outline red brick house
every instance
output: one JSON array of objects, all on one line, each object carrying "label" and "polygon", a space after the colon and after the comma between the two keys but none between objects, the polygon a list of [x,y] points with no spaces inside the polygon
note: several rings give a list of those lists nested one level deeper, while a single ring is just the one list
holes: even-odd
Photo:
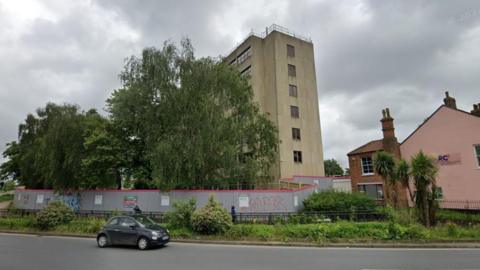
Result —
[{"label": "red brick house", "polygon": [[373,165],[373,155],[379,151],[386,151],[392,154],[398,158],[400,158],[400,144],[395,136],[393,120],[387,107],[386,109],[382,111],[383,116],[381,122],[383,134],[383,138],[378,140],[374,140],[367,143],[352,151],[347,154],[349,160],[350,174],[352,186],[352,191],[356,191],[365,192],[369,197],[373,197],[380,203],[384,203],[387,195],[392,194],[399,202],[404,201],[406,202],[406,194],[404,190],[400,188],[397,189],[399,194],[394,193],[390,190],[386,190],[387,186],[382,177],[375,172]]}]

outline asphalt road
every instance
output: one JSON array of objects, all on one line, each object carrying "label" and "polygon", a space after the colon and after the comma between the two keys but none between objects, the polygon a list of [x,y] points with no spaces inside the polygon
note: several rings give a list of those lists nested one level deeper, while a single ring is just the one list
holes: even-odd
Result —
[{"label": "asphalt road", "polygon": [[101,249],[97,247],[94,239],[21,235],[0,234],[0,270],[47,270],[66,269],[70,270],[83,269],[93,270],[98,269],[132,270],[155,269],[181,270],[246,269],[298,270],[302,269],[329,270],[375,269],[480,269],[480,249],[390,249],[336,248],[309,248],[211,245],[172,243],[163,248],[144,251],[140,251],[134,248],[116,247]]}]

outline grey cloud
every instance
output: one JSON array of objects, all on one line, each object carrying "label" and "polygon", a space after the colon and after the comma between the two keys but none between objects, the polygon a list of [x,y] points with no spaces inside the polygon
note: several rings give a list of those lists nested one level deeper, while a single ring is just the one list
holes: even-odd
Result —
[{"label": "grey cloud", "polygon": [[[48,101],[78,103],[85,109],[92,107],[101,109],[110,92],[119,85],[117,74],[122,69],[124,57],[138,53],[145,46],[161,46],[166,39],[177,43],[182,37],[190,36],[198,56],[216,56],[227,53],[238,41],[238,33],[261,32],[272,23],[278,23],[299,34],[312,37],[315,48],[318,90],[319,94],[325,157],[337,159],[346,167],[346,153],[366,142],[381,137],[380,112],[383,107],[390,107],[396,123],[397,136],[401,141],[432,112],[441,104],[444,90],[449,90],[456,98],[460,108],[470,110],[471,104],[480,102],[478,91],[480,83],[478,63],[480,56],[480,1],[334,1],[288,1],[284,8],[284,2],[276,2],[274,7],[269,1],[238,2],[217,0],[201,1],[118,1],[108,0],[84,4],[70,3],[71,7],[56,9],[55,5],[67,5],[62,2],[48,2],[52,11],[58,16],[57,20],[37,19],[29,23],[25,32],[17,33],[11,31],[16,19],[5,12],[0,2],[0,56],[5,64],[0,65],[0,120],[2,124],[0,131],[0,152],[6,142],[15,139],[17,126],[28,114]],[[239,3],[248,10],[237,11]],[[236,29],[224,29],[233,25]],[[133,32],[133,38],[126,32]]]}]

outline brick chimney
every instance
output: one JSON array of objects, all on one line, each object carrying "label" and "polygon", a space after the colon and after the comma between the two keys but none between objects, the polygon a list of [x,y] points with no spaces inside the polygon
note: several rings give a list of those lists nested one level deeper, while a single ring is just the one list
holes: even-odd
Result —
[{"label": "brick chimney", "polygon": [[383,144],[383,148],[385,151],[390,153],[396,156],[396,157],[400,157],[400,151],[399,144],[394,131],[395,130],[393,121],[394,121],[390,114],[389,108],[387,108],[381,111],[383,116],[381,120],[383,136],[382,142]]},{"label": "brick chimney", "polygon": [[455,109],[457,109],[456,102],[456,100],[452,97],[449,96],[449,92],[447,90],[445,93],[446,97],[443,100],[445,105],[450,108]]},{"label": "brick chimney", "polygon": [[480,103],[476,104],[473,104],[473,111],[472,109],[471,114],[476,116],[480,117]]}]

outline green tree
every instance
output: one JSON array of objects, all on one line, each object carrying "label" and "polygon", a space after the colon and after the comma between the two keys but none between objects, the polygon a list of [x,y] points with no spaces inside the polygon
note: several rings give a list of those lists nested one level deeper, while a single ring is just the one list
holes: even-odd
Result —
[{"label": "green tree", "polygon": [[119,149],[115,147],[115,140],[110,135],[102,133],[108,125],[108,120],[102,117],[94,110],[83,112],[78,106],[66,104],[60,105],[49,103],[45,107],[37,109],[36,115],[29,114],[24,123],[19,124],[19,131],[18,140],[7,144],[7,148],[3,154],[7,161],[0,166],[0,173],[3,178],[9,178],[18,181],[29,188],[52,188],[59,190],[77,189],[81,187],[112,187],[110,180],[110,170],[118,168],[118,160],[113,161],[106,156],[120,153]]},{"label": "green tree", "polygon": [[84,148],[84,157],[82,160],[82,175],[84,179],[81,186],[88,189],[115,187],[119,189],[122,187],[122,172],[125,166],[124,157],[120,141],[116,138],[111,130],[113,129],[110,121],[91,110],[87,115],[87,128],[85,133]]},{"label": "green tree", "polygon": [[[393,155],[389,153],[383,151],[379,151],[374,155],[373,160],[373,165],[375,170],[383,179],[387,186],[385,189],[386,191],[386,196],[388,200],[392,201],[395,207],[397,206],[397,202],[398,200],[397,196],[395,172],[395,159]],[[393,187],[393,192],[390,192],[390,187]]]},{"label": "green tree", "polygon": [[257,105],[253,103],[253,93],[247,79],[241,76],[238,71],[219,60],[209,58],[195,59],[193,55],[193,48],[188,40],[183,40],[181,51],[173,45],[166,43],[162,49],[148,48],[144,49],[140,58],[133,56],[128,60],[120,77],[124,86],[115,91],[107,101],[108,108],[115,127],[122,134],[121,141],[129,155],[127,161],[134,179],[153,183],[162,188],[176,188],[211,185],[216,185],[241,180],[253,181],[268,178],[270,166],[274,161],[278,141],[275,126],[259,110]]},{"label": "green tree", "polygon": [[424,154],[422,150],[420,152],[413,156],[411,162],[411,173],[413,177],[416,190],[415,204],[417,209],[420,214],[420,219],[428,228],[434,221],[436,203],[435,202],[436,198],[434,193],[435,189],[436,176],[438,171],[434,159]]},{"label": "green tree", "polygon": [[328,159],[324,161],[325,175],[328,176],[334,176],[343,175],[344,172],[342,168],[336,160],[332,158],[333,159]]}]

